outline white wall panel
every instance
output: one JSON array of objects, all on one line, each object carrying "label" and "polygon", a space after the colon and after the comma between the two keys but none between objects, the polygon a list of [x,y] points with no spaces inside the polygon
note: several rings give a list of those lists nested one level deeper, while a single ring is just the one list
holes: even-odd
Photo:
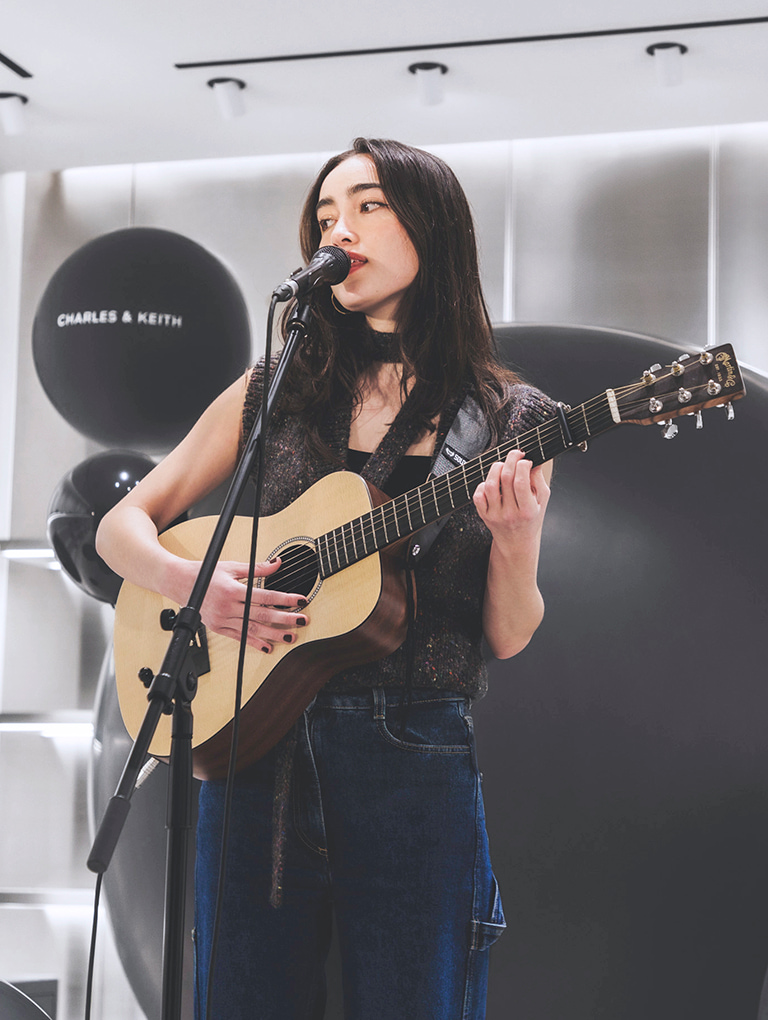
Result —
[{"label": "white wall panel", "polygon": [[298,241],[298,217],[309,185],[324,160],[323,155],[307,155],[143,165],[136,169],[134,225],[165,229],[181,233],[206,247],[230,269],[242,291],[250,312],[254,354],[263,352],[266,315],[272,290],[294,270],[302,265]]},{"label": "white wall panel", "polygon": [[736,131],[723,130],[720,146],[719,195],[719,283],[718,293],[719,331],[722,340],[732,342],[744,361],[768,372],[768,129],[764,124]]},{"label": "white wall panel", "polygon": [[701,131],[683,134],[659,133],[515,143],[513,156],[515,199],[513,232],[515,252],[515,306],[517,321],[597,325],[646,333],[694,344],[706,344],[708,271],[709,135]]},{"label": "white wall panel", "polygon": [[492,320],[498,322],[504,320],[504,288],[505,282],[507,194],[511,146],[507,141],[472,145],[450,145],[434,147],[431,151],[446,161],[453,169],[465,190],[475,221],[480,261],[480,270],[486,299]]},{"label": "white wall panel", "polygon": [[[25,184],[25,176],[19,173],[0,176],[0,540],[10,538],[12,505],[12,484],[14,464],[17,400],[18,323],[20,306],[21,270]],[[0,677],[4,658],[9,565],[5,559],[0,558]],[[0,682],[0,709],[2,709],[2,686]]]}]

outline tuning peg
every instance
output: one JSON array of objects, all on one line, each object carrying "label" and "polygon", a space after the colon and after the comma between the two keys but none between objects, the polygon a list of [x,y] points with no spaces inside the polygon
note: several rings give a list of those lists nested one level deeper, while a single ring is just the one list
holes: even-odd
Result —
[{"label": "tuning peg", "polygon": [[666,439],[672,439],[676,437],[678,433],[678,428],[674,421],[669,421],[664,424],[663,437]]},{"label": "tuning peg", "polygon": [[683,374],[686,367],[683,363],[691,358],[689,354],[681,354],[679,358],[673,361],[670,367],[673,376],[679,376]]},{"label": "tuning peg", "polygon": [[726,418],[729,422],[735,419],[735,414],[732,402],[720,404],[716,405],[720,408],[725,408],[726,412]]}]

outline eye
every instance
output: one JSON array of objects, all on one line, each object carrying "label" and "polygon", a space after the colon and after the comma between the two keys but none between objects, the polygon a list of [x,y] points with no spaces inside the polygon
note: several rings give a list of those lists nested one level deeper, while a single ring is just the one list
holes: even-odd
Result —
[{"label": "eye", "polygon": [[375,210],[377,208],[387,208],[386,203],[382,201],[371,200],[367,200],[361,203],[361,211],[365,213]]},{"label": "eye", "polygon": [[321,232],[325,232],[332,225],[333,221],[330,217],[318,219],[318,225]]}]

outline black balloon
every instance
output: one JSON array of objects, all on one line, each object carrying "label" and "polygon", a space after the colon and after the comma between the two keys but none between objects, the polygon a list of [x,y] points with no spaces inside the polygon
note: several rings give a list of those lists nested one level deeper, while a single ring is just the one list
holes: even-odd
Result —
[{"label": "black balloon", "polygon": [[145,455],[129,451],[116,450],[97,454],[86,459],[66,474],[57,485],[49,503],[47,526],[48,538],[62,567],[71,579],[87,594],[114,605],[122,581],[97,554],[95,546],[96,531],[103,516],[154,467],[153,459]]},{"label": "black balloon", "polygon": [[184,435],[207,405],[246,367],[250,357],[250,334],[247,310],[241,292],[229,271],[209,251],[180,234],[152,228],[130,228],[109,233],[89,242],[65,260],[52,277],[39,304],[33,327],[33,358],[43,388],[58,412],[79,432],[105,446],[122,446],[154,453],[167,451]]}]

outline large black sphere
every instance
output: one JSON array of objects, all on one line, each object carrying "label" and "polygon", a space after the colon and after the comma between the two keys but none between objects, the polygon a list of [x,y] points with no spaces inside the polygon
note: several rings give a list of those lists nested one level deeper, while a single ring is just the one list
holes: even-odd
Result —
[{"label": "large black sphere", "polygon": [[[104,876],[104,888],[118,955],[137,1001],[147,1018],[160,1018],[162,1005],[163,953],[167,844],[167,812],[169,767],[161,762],[131,798],[131,808]],[[94,737],[88,791],[89,820],[94,834],[98,831],[111,798],[115,793],[134,743],[125,728],[118,701],[112,649],[110,645],[103,659],[94,712]],[[185,898],[187,929],[191,931],[194,921],[194,827],[190,830]],[[182,1017],[187,1020],[192,1018],[193,959],[192,942],[190,937],[183,947],[185,972]],[[196,816],[198,782],[194,781],[193,811]]]},{"label": "large black sphere", "polygon": [[117,450],[97,454],[86,459],[66,474],[57,485],[49,503],[47,528],[49,540],[62,567],[71,579],[87,594],[114,605],[122,581],[97,554],[95,546],[96,531],[103,516],[155,466],[153,460],[144,454]]},{"label": "large black sphere", "polygon": [[5,1020],[50,1020],[47,1013],[27,996],[14,986],[4,981],[0,981],[0,1015]]},{"label": "large black sphere", "polygon": [[129,228],[97,237],[70,256],[54,273],[39,304],[33,327],[33,350],[36,369],[45,392],[60,414],[79,432],[105,446],[123,446],[150,452],[165,452],[181,439],[208,404],[246,367],[250,357],[250,330],[244,298],[229,271],[202,246],[179,234],[152,228]]},{"label": "large black sphere", "polygon": [[[557,459],[542,548],[540,583],[548,607],[541,629],[520,656],[490,664],[490,692],[473,708],[493,861],[507,914],[508,932],[492,947],[488,1020],[690,1020],[755,1020],[768,953],[768,696],[765,683],[768,538],[768,483],[763,452],[768,441],[768,378],[746,370],[747,394],[729,423],[723,410],[707,410],[699,433],[692,418],[680,418],[680,437],[669,443],[658,427],[622,426],[591,443],[587,453],[572,451]],[[682,348],[665,340],[620,331],[582,327],[509,325],[496,330],[503,359],[555,398],[577,405],[598,393],[630,383],[655,362],[669,364]],[[129,980],[142,1004],[160,1002],[160,969],[148,947],[159,941],[163,909],[159,871],[164,850],[165,766],[139,791],[107,889],[116,938]],[[104,672],[98,708],[92,773],[101,785],[98,807],[112,794],[129,749],[117,703],[113,672]],[[341,1018],[341,976],[338,966],[329,968],[329,1020]],[[151,882],[136,892],[151,866]]]}]

